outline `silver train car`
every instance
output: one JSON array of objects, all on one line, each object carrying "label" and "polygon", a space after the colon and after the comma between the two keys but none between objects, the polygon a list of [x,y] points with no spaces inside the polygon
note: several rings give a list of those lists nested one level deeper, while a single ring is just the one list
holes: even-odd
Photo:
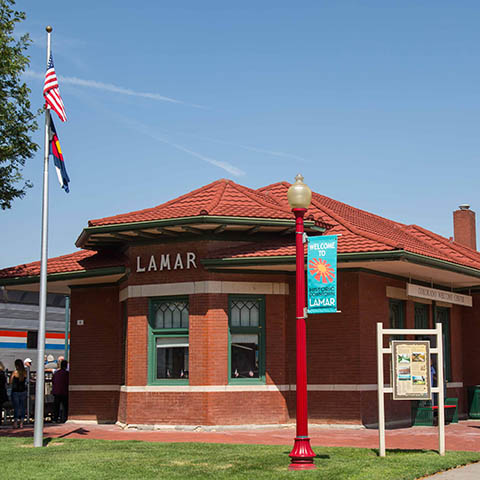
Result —
[{"label": "silver train car", "polygon": [[[2,289],[0,293],[0,360],[10,372],[14,367],[14,361],[18,358],[22,359],[31,358],[32,362],[31,370],[35,371],[37,367],[37,346],[39,319],[39,296],[38,292],[10,290]],[[66,304],[66,296],[57,294],[47,294],[45,354],[54,361],[60,356],[65,356]],[[69,347],[67,343],[67,351]]]}]

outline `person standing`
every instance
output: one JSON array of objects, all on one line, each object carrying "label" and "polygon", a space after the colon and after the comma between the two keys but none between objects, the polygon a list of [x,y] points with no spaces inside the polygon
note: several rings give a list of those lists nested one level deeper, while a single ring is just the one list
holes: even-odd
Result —
[{"label": "person standing", "polygon": [[27,399],[26,408],[27,422],[30,421],[31,411],[31,398],[32,386],[34,389],[34,385],[31,381],[31,374],[32,358],[28,357],[24,359],[24,366],[26,370],[26,385]]},{"label": "person standing", "polygon": [[8,400],[7,389],[7,377],[6,377],[4,364],[0,361],[0,425],[2,421],[2,409],[3,403],[7,401]]},{"label": "person standing", "polygon": [[11,397],[14,410],[14,419],[13,428],[17,428],[18,425],[17,420],[21,429],[23,425],[25,415],[26,399],[27,394],[26,387],[26,381],[27,373],[25,369],[23,361],[20,359],[16,359],[14,363],[15,365],[15,369],[10,378],[10,382],[12,389]]},{"label": "person standing", "polygon": [[[60,369],[53,374],[52,383],[52,392],[54,396],[54,416],[53,421],[55,422],[59,421],[64,424],[68,417],[68,400],[69,378],[69,373],[67,370],[68,363],[66,360],[62,360],[60,364]],[[60,418],[60,408],[62,413]]]}]

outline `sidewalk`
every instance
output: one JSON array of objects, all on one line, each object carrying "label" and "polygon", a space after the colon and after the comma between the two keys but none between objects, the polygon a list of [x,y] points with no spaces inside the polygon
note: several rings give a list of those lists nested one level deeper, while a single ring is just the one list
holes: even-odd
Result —
[{"label": "sidewalk", "polygon": [[447,471],[438,473],[432,476],[428,477],[428,479],[435,480],[476,480],[480,479],[480,463],[473,464]]},{"label": "sidewalk", "polygon": [[[92,438],[110,440],[136,440],[158,442],[190,442],[291,445],[295,434],[295,425],[261,428],[257,427],[191,427],[180,430],[171,425],[158,430],[148,429],[124,429],[117,425],[99,425],[95,423],[69,423],[63,424],[53,424],[45,423],[44,436],[56,438]],[[312,446],[341,446],[372,448],[378,448],[378,430],[310,424],[309,431]],[[434,427],[414,427],[386,430],[386,449],[419,449],[438,450],[438,429]],[[445,426],[446,450],[469,451],[480,451],[480,421],[471,420]],[[0,436],[33,436],[33,425],[25,425],[24,429],[14,430],[5,426],[0,427]]]}]

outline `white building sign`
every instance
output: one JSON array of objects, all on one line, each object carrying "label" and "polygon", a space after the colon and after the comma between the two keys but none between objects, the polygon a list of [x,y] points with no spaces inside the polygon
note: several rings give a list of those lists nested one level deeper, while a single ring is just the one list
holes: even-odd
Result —
[{"label": "white building sign", "polygon": [[162,254],[157,256],[151,255],[148,260],[144,260],[138,255],[136,259],[136,272],[138,273],[154,271],[173,270],[178,270],[197,268],[196,261],[196,256],[194,252],[187,252],[184,254],[179,253],[175,254]]},{"label": "white building sign", "polygon": [[465,306],[472,307],[472,297],[467,295],[463,295],[458,293],[435,289],[418,285],[407,283],[407,287],[406,291],[408,296],[421,298],[428,299],[434,301],[439,301]]}]

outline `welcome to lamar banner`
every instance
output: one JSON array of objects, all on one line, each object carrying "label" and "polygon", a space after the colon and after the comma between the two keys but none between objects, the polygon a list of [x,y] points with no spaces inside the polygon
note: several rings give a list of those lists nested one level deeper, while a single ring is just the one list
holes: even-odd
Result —
[{"label": "welcome to lamar banner", "polygon": [[307,272],[308,292],[308,302],[307,311],[312,314],[323,313],[333,313],[337,312],[337,235],[329,235],[331,236],[310,237],[308,240]]}]

